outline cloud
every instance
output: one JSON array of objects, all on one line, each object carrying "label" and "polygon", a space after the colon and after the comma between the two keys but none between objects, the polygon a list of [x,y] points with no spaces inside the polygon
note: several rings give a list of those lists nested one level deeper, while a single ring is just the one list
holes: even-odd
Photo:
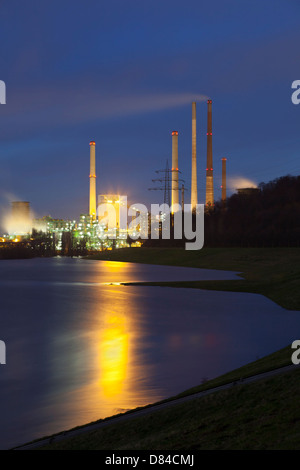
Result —
[{"label": "cloud", "polygon": [[6,138],[11,138],[18,128],[21,134],[35,133],[40,130],[44,130],[78,124],[104,119],[111,119],[129,116],[136,116],[152,112],[166,110],[186,105],[194,101],[198,102],[207,100],[207,95],[196,93],[147,93],[139,92],[135,93],[131,91],[122,93],[109,91],[103,92],[96,85],[83,87],[82,83],[68,87],[64,83],[57,87],[45,87],[37,89],[22,89],[13,93],[13,98],[10,102],[3,120],[3,132]]},{"label": "cloud", "polygon": [[209,98],[205,95],[186,93],[181,93],[177,94],[153,94],[121,96],[120,98],[116,98],[112,97],[104,99],[100,96],[98,101],[101,105],[101,109],[96,111],[96,115],[99,117],[112,117],[146,113],[149,112],[168,109],[185,105],[194,101],[204,101]]}]

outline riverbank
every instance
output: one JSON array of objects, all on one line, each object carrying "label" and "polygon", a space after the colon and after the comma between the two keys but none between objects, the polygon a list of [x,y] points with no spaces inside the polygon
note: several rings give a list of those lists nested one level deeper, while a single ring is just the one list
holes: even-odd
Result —
[{"label": "riverbank", "polygon": [[147,283],[152,285],[205,289],[213,290],[258,293],[264,295],[283,307],[290,310],[300,310],[300,248],[206,248],[196,251],[189,251],[178,248],[129,248],[116,250],[100,252],[95,255],[86,257],[86,259],[97,260],[104,260],[189,267],[210,269],[229,270],[241,273],[241,280],[223,281],[204,281],[156,283]]},{"label": "riverbank", "polygon": [[[67,438],[60,442],[54,442],[44,448],[53,449],[145,450],[153,449],[157,450],[246,449],[299,449],[300,417],[300,410],[297,399],[297,395],[300,384],[300,375],[298,370],[281,376],[269,378],[249,385],[238,382],[242,378],[291,363],[291,347],[289,345],[281,351],[215,379],[183,392],[180,396],[188,395],[226,383],[232,380],[238,383],[230,390],[216,392],[206,397],[193,400],[189,402],[120,424],[112,423],[100,430],[84,433],[72,438]],[[215,249],[211,248],[196,253],[175,249],[125,249],[101,253],[88,259],[106,259],[112,261],[141,262],[151,264],[162,264],[237,271],[241,273],[241,281],[204,281],[172,283],[154,283],[159,285],[253,292],[265,295],[286,308],[300,311],[299,286],[299,262],[300,250],[295,248],[257,249]]]},{"label": "riverbank", "polygon": [[111,418],[102,421],[108,424],[103,428],[84,432],[74,437],[65,436],[63,440],[54,442],[56,437],[52,435],[51,444],[37,448],[51,450],[166,450],[177,450],[186,451],[231,449],[299,449],[300,415],[300,407],[297,395],[300,384],[300,369],[275,376],[262,379],[255,383],[243,384],[241,379],[291,363],[291,347],[289,346],[277,352],[208,382],[196,388],[187,390],[174,398],[190,395],[202,390],[208,390],[223,384],[236,381],[235,385],[226,390],[217,391],[209,395],[138,417],[134,417],[134,410],[126,414],[133,418],[115,424]]}]

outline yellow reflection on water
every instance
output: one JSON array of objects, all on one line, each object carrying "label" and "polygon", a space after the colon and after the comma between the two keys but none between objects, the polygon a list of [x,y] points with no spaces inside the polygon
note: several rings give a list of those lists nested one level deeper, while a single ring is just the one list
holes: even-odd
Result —
[{"label": "yellow reflection on water", "polygon": [[[67,428],[92,421],[160,400],[162,396],[161,390],[149,386],[154,367],[145,361],[145,356],[141,352],[141,345],[145,346],[143,319],[143,304],[144,298],[140,290],[129,289],[124,286],[111,285],[85,289],[84,306],[84,316],[80,312],[74,316],[75,328],[55,335],[54,347],[56,360],[52,363],[53,367],[53,379],[63,377],[63,385],[59,392],[59,402],[48,406],[47,413],[56,415],[56,427]],[[77,298],[73,299],[76,309],[80,309]],[[70,346],[77,344],[76,348]],[[51,392],[56,394],[57,390]]]},{"label": "yellow reflection on water", "polygon": [[100,337],[100,375],[101,373],[100,384],[103,392],[106,397],[111,397],[121,393],[125,379],[127,375],[129,358],[129,334],[126,325],[126,320],[122,316],[111,314],[106,320],[106,326]]},{"label": "yellow reflection on water", "polygon": [[101,270],[105,269],[106,272],[110,274],[113,272],[118,272],[122,271],[122,273],[127,272],[134,271],[135,267],[130,263],[127,263],[115,261],[106,261],[105,260],[101,261],[102,265],[100,267]]}]

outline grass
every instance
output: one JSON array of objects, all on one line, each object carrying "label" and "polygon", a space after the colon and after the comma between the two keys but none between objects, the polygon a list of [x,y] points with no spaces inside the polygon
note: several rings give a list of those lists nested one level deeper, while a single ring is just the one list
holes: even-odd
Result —
[{"label": "grass", "polygon": [[[280,428],[280,422],[285,422],[286,441],[284,445],[300,447],[294,438],[294,421],[296,416],[300,424],[300,405],[295,406],[297,399],[297,389],[300,385],[300,377],[297,369],[292,375],[288,374],[261,380],[258,384],[238,385],[228,390],[216,392],[210,396],[199,398],[185,404],[174,405],[169,409],[157,411],[147,416],[136,418],[117,424],[111,424],[102,429],[96,430],[44,446],[39,449],[55,449],[118,450],[127,449],[147,450],[151,449],[186,450],[228,448],[251,448],[256,438],[260,446],[255,448],[270,448],[271,436],[269,432],[265,433],[266,424],[273,433],[274,426]],[[287,346],[281,350],[246,365],[196,387],[187,390],[169,400],[198,392],[280,367],[291,364],[291,347]],[[239,426],[245,426],[243,439],[241,438]],[[276,402],[276,413],[272,413]],[[222,432],[227,429],[225,438]],[[236,393],[242,388],[243,392]],[[253,426],[257,420],[257,427]],[[255,418],[255,412],[259,418]]]},{"label": "grass", "polygon": [[286,366],[291,364],[291,356],[292,350],[290,345],[267,356],[262,358],[215,378],[195,387],[186,390],[175,397],[175,398],[192,394],[204,390],[240,380],[258,374]]},{"label": "grass", "polygon": [[[300,369],[262,380],[256,383],[236,385],[226,390],[216,392],[210,395],[195,399],[186,403],[174,405],[170,408],[154,412],[150,415],[134,418],[120,424],[114,423],[104,428],[85,433],[41,448],[56,450],[150,450],[172,450],[185,451],[208,450],[263,449],[267,450],[278,449],[300,449],[300,403],[298,399],[298,392],[300,384]],[[285,361],[288,352],[290,357],[290,348],[285,348],[269,358],[274,365],[277,359]],[[256,360],[252,366],[254,371],[261,367]],[[233,371],[233,376],[237,374]]]},{"label": "grass", "polygon": [[198,251],[188,251],[177,248],[129,248],[102,252],[87,258],[89,259],[118,261],[177,266],[212,269],[229,270],[241,273],[241,280],[223,281],[207,281],[152,283],[146,283],[152,285],[218,290],[256,293],[264,295],[283,307],[290,310],[300,310],[300,248],[204,248]]}]

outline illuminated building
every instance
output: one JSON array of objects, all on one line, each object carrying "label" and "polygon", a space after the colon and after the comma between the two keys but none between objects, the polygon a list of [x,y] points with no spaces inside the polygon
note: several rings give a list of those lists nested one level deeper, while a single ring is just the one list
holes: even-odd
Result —
[{"label": "illuminated building", "polygon": [[97,220],[92,216],[88,214],[81,214],[79,221],[74,231],[74,238],[78,245],[84,243],[88,250],[101,250],[101,243],[99,239],[99,235],[98,230],[99,229]]},{"label": "illuminated building", "polygon": [[129,221],[128,228],[128,235],[133,241],[130,246],[141,246],[141,243],[136,241],[139,239],[144,240],[148,238],[149,228],[149,213],[137,205],[135,208],[134,204],[131,208],[135,214],[131,216],[131,220]]},{"label": "illuminated building", "polygon": [[71,234],[76,226],[76,221],[74,220],[55,219],[50,216],[45,216],[42,218],[33,219],[32,226],[33,230],[37,232],[41,232],[46,234],[51,235],[54,241],[55,249],[59,251],[62,249],[63,243],[63,234]]},{"label": "illuminated building", "polygon": [[122,221],[122,211],[127,213],[127,198],[128,197],[114,194],[103,194],[98,196],[98,201],[97,214],[98,218],[99,226],[102,226],[108,237],[127,238],[127,225],[126,221]]}]

